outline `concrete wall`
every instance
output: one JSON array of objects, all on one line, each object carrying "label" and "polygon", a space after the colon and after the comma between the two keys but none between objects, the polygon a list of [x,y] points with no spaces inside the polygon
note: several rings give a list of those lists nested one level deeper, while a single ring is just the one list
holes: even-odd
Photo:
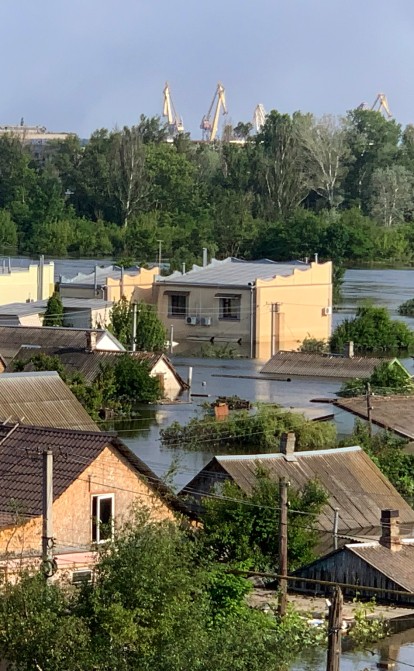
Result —
[{"label": "concrete wall", "polygon": [[[173,513],[162,500],[158,498],[129,465],[127,461],[109,445],[100,455],[62,495],[53,503],[53,534],[56,540],[56,553],[63,547],[73,547],[86,546],[91,543],[91,497],[95,494],[115,494],[115,521],[118,526],[131,516],[131,506],[138,505],[150,509],[152,518],[157,520],[174,519]],[[26,552],[31,550],[41,552],[42,518],[36,518],[18,527],[4,529],[0,531],[0,554]],[[41,463],[39,460],[39,478],[42,477]]]},{"label": "concrete wall", "polygon": [[[266,360],[272,355],[272,334],[274,352],[281,350],[297,350],[302,342],[308,335],[321,339],[329,339],[331,331],[332,315],[326,313],[332,310],[332,263],[328,262],[323,264],[312,263],[308,270],[296,270],[287,277],[276,276],[270,280],[258,280],[254,289],[235,289],[219,286],[215,287],[177,284],[156,285],[158,292],[158,313],[169,333],[170,325],[174,327],[174,338],[179,344],[174,350],[175,354],[193,351],[196,346],[199,350],[213,336],[217,345],[222,345],[226,342],[232,343],[242,355],[250,356],[251,318],[253,322],[253,354],[258,358]],[[169,316],[169,292],[189,292],[187,299],[187,315],[197,317],[197,325],[187,325],[185,318]],[[220,319],[219,310],[220,300],[216,294],[240,295],[240,319],[235,321]],[[205,326],[201,324],[201,317],[211,317],[211,326]],[[278,312],[272,311],[272,304],[277,305]],[[235,344],[241,338],[241,346]]]},{"label": "concrete wall", "polygon": [[83,328],[87,329],[94,328],[105,328],[110,321],[110,316],[111,308],[93,309],[86,307],[84,308],[64,308],[64,326],[70,326],[76,328]]},{"label": "concrete wall", "polygon": [[47,299],[52,295],[54,288],[54,262],[44,263],[43,270],[43,274],[42,291],[39,293],[40,284],[39,279],[39,266],[36,264],[24,269],[12,269],[11,273],[1,271],[4,269],[0,266],[0,305],[6,305],[12,303],[33,301]]}]

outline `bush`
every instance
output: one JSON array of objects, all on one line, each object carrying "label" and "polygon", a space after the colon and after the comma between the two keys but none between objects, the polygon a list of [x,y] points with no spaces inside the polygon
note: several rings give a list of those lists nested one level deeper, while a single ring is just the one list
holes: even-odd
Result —
[{"label": "bush", "polygon": [[366,306],[358,308],[355,319],[346,320],[335,329],[330,339],[331,350],[335,352],[342,352],[347,342],[353,341],[356,349],[363,352],[382,351],[389,351],[396,352],[410,350],[414,345],[414,333],[402,322],[391,319],[386,309],[372,306]]},{"label": "bush", "polygon": [[406,301],[399,306],[398,311],[400,315],[414,317],[414,298]]},{"label": "bush", "polygon": [[365,395],[367,388],[367,383],[370,383],[372,392],[382,395],[409,393],[414,392],[414,384],[412,378],[408,376],[406,371],[396,363],[385,361],[377,366],[368,380],[354,379],[345,382],[338,393],[338,395],[347,397]]}]

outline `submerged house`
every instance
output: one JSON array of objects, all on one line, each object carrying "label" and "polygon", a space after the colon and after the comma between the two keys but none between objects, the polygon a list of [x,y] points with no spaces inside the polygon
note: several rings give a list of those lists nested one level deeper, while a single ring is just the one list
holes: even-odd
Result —
[{"label": "submerged house", "polygon": [[[293,590],[312,594],[330,593],[331,587],[317,582],[318,580],[344,584],[343,591],[346,596],[356,596],[370,598],[391,603],[399,603],[414,604],[414,537],[401,538],[400,528],[406,534],[407,527],[402,523],[398,510],[386,509],[381,512],[381,534],[379,539],[366,542],[348,543],[342,547],[297,570],[294,574],[304,580],[291,582]],[[395,590],[404,594],[394,594],[389,590]],[[314,583],[306,582],[307,579],[317,581]]]},{"label": "submerged house", "polygon": [[414,529],[414,511],[406,502],[360,446],[300,452],[294,452],[294,434],[287,434],[288,438],[281,446],[284,452],[273,454],[215,456],[180,492],[196,512],[202,508],[202,497],[211,493],[219,493],[223,483],[227,480],[234,482],[244,493],[250,493],[255,483],[258,468],[263,469],[277,481],[282,475],[289,481],[291,488],[300,491],[308,481],[317,480],[329,495],[328,501],[318,519],[318,527],[321,531],[318,547],[325,551],[354,538],[378,538],[381,532],[379,521],[384,502],[400,511],[400,518],[406,529]]}]

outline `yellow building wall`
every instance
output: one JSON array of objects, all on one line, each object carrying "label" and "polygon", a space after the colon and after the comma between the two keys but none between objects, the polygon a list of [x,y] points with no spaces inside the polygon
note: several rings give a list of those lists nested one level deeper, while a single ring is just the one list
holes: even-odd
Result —
[{"label": "yellow building wall", "polygon": [[[95,494],[114,494],[115,524],[120,525],[129,519],[132,506],[137,505],[150,509],[152,520],[175,519],[172,510],[160,499],[136,473],[126,460],[108,445],[90,466],[86,468],[80,476],[53,504],[53,535],[56,540],[55,552],[59,553],[64,548],[87,546],[91,544],[91,497]],[[0,534],[0,556],[10,552],[19,554],[32,551],[38,554],[41,550],[42,518],[38,517],[16,527],[1,529]]]},{"label": "yellow building wall", "polygon": [[[292,275],[285,277],[278,276],[270,280],[258,280],[256,284],[256,358],[267,359],[272,355],[272,318],[273,320],[273,354],[279,350],[297,350],[306,337],[311,337],[326,340],[330,337],[332,324],[332,262],[327,262],[322,264],[312,263],[308,270],[295,270]],[[272,316],[272,303],[278,305]]]},{"label": "yellow building wall", "polygon": [[6,305],[12,303],[33,301],[47,299],[52,295],[54,288],[54,262],[44,263],[43,270],[43,289],[40,296],[38,293],[39,283],[39,265],[31,265],[27,268],[23,269],[12,269],[11,273],[3,272],[0,267],[0,305]]},{"label": "yellow building wall", "polygon": [[[134,302],[143,301],[149,303],[153,303],[153,288],[155,276],[159,275],[159,267],[149,269],[141,268],[138,274],[130,276],[125,273],[123,284],[123,294],[129,301],[133,300]],[[119,301],[122,296],[121,281],[108,278],[107,285],[107,293],[106,300],[111,301]]]}]

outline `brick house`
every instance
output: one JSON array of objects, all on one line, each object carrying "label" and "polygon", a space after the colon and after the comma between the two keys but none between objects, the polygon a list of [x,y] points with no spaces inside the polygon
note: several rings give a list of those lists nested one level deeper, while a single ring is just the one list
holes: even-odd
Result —
[{"label": "brick house", "polygon": [[132,506],[142,506],[149,510],[152,520],[173,520],[177,514],[186,514],[187,509],[149,468],[117,438],[109,433],[2,424],[0,428],[0,470],[2,485],[0,489],[0,555],[8,564],[18,557],[40,558],[42,537],[42,494],[43,452],[50,447],[53,453],[53,527],[54,551],[59,568],[73,568],[79,563],[83,565],[92,563],[94,544],[107,540],[113,533],[115,528],[130,518]]}]

